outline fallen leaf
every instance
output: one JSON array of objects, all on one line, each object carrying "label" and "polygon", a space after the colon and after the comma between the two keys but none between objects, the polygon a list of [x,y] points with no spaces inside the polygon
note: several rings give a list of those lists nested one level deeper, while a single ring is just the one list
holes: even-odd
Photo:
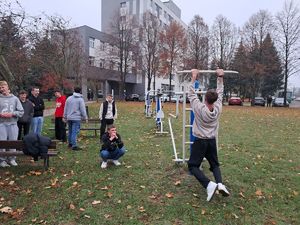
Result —
[{"label": "fallen leaf", "polygon": [[11,186],[16,182],[14,181],[10,181],[9,184]]},{"label": "fallen leaf", "polygon": [[70,209],[74,210],[76,208],[75,205],[71,203],[69,206]]},{"label": "fallen leaf", "polygon": [[107,195],[107,197],[111,198],[113,195],[111,192],[108,192]]},{"label": "fallen leaf", "polygon": [[175,186],[178,186],[182,183],[180,182],[182,181],[179,180],[175,181],[174,185],[175,183]]},{"label": "fallen leaf", "polygon": [[103,216],[107,219],[111,218],[112,216],[110,214],[106,214]]},{"label": "fallen leaf", "polygon": [[168,198],[173,198],[174,196],[174,194],[170,192],[164,195]]},{"label": "fallen leaf", "polygon": [[51,185],[52,187],[56,187],[57,186],[58,178],[57,177],[53,179],[51,179]]},{"label": "fallen leaf", "polygon": [[261,190],[259,189],[255,192],[256,196],[261,196],[259,197],[263,196],[263,194]]},{"label": "fallen leaf", "polygon": [[206,210],[204,209],[201,210],[201,215],[204,215],[206,212]]},{"label": "fallen leaf", "polygon": [[101,203],[101,201],[99,200],[94,200],[92,203],[92,205],[96,205]]},{"label": "fallen leaf", "polygon": [[235,219],[236,219],[240,218],[234,213],[231,214],[233,215]]},{"label": "fallen leaf", "polygon": [[140,188],[145,189],[146,187],[142,185],[141,184]]},{"label": "fallen leaf", "polygon": [[83,212],[84,211],[86,210],[83,208],[78,209]]},{"label": "fallen leaf", "polygon": [[245,198],[244,194],[241,192],[239,194],[240,197]]},{"label": "fallen leaf", "polygon": [[138,208],[138,211],[143,212],[145,212],[146,211],[143,206],[142,206]]},{"label": "fallen leaf", "polygon": [[127,205],[127,208],[126,206],[127,210],[132,209],[132,206],[131,205]]},{"label": "fallen leaf", "polygon": [[6,207],[1,208],[0,211],[1,213],[5,213],[8,214],[12,213],[13,211],[11,207],[6,206]]},{"label": "fallen leaf", "polygon": [[90,218],[90,216],[88,215],[84,215],[85,218]]}]

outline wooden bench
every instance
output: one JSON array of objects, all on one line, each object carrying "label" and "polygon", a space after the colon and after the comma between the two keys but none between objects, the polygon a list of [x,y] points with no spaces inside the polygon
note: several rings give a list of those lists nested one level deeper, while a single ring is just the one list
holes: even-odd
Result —
[{"label": "wooden bench", "polygon": [[[89,118],[88,123],[84,120],[82,120],[82,125],[80,129],[80,130],[85,131],[94,131],[94,136],[97,137],[97,131],[101,132],[100,131],[100,119],[90,119]],[[53,127],[49,128],[49,130],[54,131],[55,129],[56,128]],[[55,123],[55,119],[53,117],[51,120],[52,123]],[[66,132],[68,129],[68,127],[66,127]],[[86,124],[88,125],[86,127],[85,124]]]},{"label": "wooden bench", "polygon": [[[0,157],[23,156],[28,156],[23,153],[23,149],[25,148],[24,142],[20,140],[17,140],[13,141],[9,140],[5,141],[6,140],[0,140],[0,143],[1,149],[15,149],[18,151],[12,152],[7,152],[9,151],[4,152],[0,152]],[[58,152],[56,150],[55,152],[56,148],[57,141],[53,141],[52,139],[50,146],[48,148],[48,153],[46,157],[44,159],[44,170],[48,170],[49,166],[49,158],[53,156],[57,156]]]}]

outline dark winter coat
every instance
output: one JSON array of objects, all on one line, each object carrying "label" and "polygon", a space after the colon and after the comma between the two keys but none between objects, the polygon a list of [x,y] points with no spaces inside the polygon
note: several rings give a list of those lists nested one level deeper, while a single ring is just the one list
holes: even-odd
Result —
[{"label": "dark winter coat", "polygon": [[124,144],[121,139],[121,137],[118,133],[117,136],[117,138],[115,138],[112,140],[108,139],[111,137],[109,137],[109,133],[107,132],[105,133],[104,133],[101,139],[102,139],[103,144],[101,150],[102,152],[102,150],[115,151],[118,147],[119,149],[121,148],[125,145]]},{"label": "dark winter coat", "polygon": [[25,147],[23,150],[24,154],[29,155],[31,155],[34,159],[34,161],[37,161],[39,156],[40,156],[43,158],[47,156],[48,151],[48,147],[49,147],[51,143],[51,139],[50,138],[33,133],[28,133],[30,134],[25,135],[23,140]]}]

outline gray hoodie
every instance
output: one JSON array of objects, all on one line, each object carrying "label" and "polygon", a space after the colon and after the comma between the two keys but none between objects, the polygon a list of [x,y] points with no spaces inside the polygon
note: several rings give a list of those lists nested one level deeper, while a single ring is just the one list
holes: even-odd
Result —
[{"label": "gray hoodie", "polygon": [[194,136],[203,139],[211,139],[216,137],[217,135],[219,124],[219,118],[222,111],[223,88],[223,78],[218,78],[217,81],[217,88],[216,90],[218,94],[218,98],[214,105],[213,111],[210,111],[206,105],[200,101],[193,87],[193,84],[190,85],[189,90],[188,97],[190,101],[191,106],[195,116],[194,119],[192,131]]},{"label": "gray hoodie", "polygon": [[20,101],[17,97],[12,94],[11,94],[7,96],[0,94],[0,112],[3,113],[12,113],[13,115],[13,117],[9,118],[4,118],[0,117],[0,123],[7,124],[17,124],[18,118],[22,117],[24,113],[24,110]]},{"label": "gray hoodie", "polygon": [[80,93],[76,93],[74,92],[72,96],[68,97],[65,104],[64,114],[64,118],[69,121],[70,120],[79,121],[83,119],[88,119],[87,116],[85,105],[82,95]]}]

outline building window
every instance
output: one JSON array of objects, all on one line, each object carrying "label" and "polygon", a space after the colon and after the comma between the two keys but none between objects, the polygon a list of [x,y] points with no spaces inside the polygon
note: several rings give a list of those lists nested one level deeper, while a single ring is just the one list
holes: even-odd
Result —
[{"label": "building window", "polygon": [[120,4],[120,8],[126,8],[126,2],[121,2]]},{"label": "building window", "polygon": [[105,50],[105,43],[102,41],[100,41],[100,50],[103,51]]},{"label": "building window", "polygon": [[89,65],[91,66],[95,66],[95,57],[91,56],[89,56]]},{"label": "building window", "polygon": [[104,68],[104,66],[105,60],[103,59],[100,60],[100,66],[99,64],[100,68]]},{"label": "building window", "polygon": [[91,48],[95,48],[95,38],[90,37],[89,40],[89,47]]}]

